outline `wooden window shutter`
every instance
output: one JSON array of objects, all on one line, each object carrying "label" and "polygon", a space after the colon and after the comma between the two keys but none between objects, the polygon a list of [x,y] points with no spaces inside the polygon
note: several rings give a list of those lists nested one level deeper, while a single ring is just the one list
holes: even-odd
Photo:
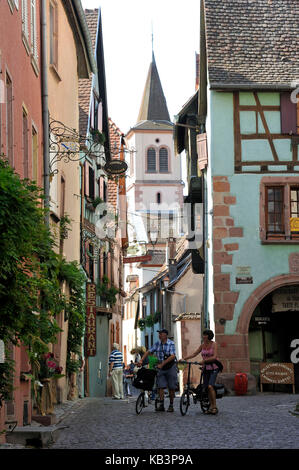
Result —
[{"label": "wooden window shutter", "polygon": [[102,176],[99,179],[99,196],[104,202],[104,180]]},{"label": "wooden window shutter", "polygon": [[31,0],[31,51],[34,58],[37,59],[38,55],[37,50],[37,28],[36,9],[36,0]]},{"label": "wooden window shutter", "polygon": [[23,162],[24,178],[29,178],[29,156],[28,143],[29,145],[28,138],[28,118],[27,113],[23,108]]},{"label": "wooden window shutter", "polygon": [[297,108],[296,103],[291,102],[291,96],[290,92],[281,93],[281,134],[297,134]]},{"label": "wooden window shutter", "polygon": [[95,177],[94,179],[95,174],[94,170],[90,165],[89,168],[89,197],[94,198],[95,196]]},{"label": "wooden window shutter", "polygon": [[28,0],[22,0],[22,30],[27,40],[28,40],[29,33],[28,24]]},{"label": "wooden window shutter", "polygon": [[103,107],[102,102],[99,102],[98,109],[98,128],[99,132],[102,132],[103,128]]},{"label": "wooden window shutter", "polygon": [[84,164],[84,180],[85,192],[85,196],[89,197],[89,165],[86,161]]}]

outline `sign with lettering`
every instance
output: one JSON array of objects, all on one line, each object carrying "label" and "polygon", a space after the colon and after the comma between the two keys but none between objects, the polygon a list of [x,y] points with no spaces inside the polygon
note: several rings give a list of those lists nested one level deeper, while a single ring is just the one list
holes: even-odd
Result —
[{"label": "sign with lettering", "polygon": [[128,257],[124,257],[123,259],[123,263],[133,263],[140,262],[149,261],[153,258],[152,257],[151,255],[142,255],[144,256]]},{"label": "sign with lettering", "polygon": [[271,320],[271,318],[266,316],[262,317],[261,316],[257,316],[253,319],[259,324],[266,324],[270,322]]},{"label": "sign with lettering", "polygon": [[93,283],[87,283],[86,288],[86,328],[85,332],[86,354],[88,356],[96,356],[96,285]]},{"label": "sign with lettering", "polygon": [[293,384],[293,393],[295,393],[295,389],[294,384],[295,384],[294,375],[294,365],[291,363],[260,363],[260,377],[261,391],[263,391],[262,384]]},{"label": "sign with lettering", "polygon": [[289,269],[290,273],[298,274],[299,272],[299,253],[295,252],[289,255]]},{"label": "sign with lettering", "polygon": [[272,296],[272,312],[296,311],[299,311],[299,288],[298,284],[293,286],[289,286],[280,288],[275,291]]},{"label": "sign with lettering", "polygon": [[253,283],[253,279],[251,275],[251,267],[249,266],[237,266],[236,269],[236,275],[237,273],[236,280],[236,284],[251,284]]},{"label": "sign with lettering", "polygon": [[108,174],[115,175],[124,175],[128,168],[128,167],[127,163],[123,160],[112,159],[105,164],[104,169]]}]

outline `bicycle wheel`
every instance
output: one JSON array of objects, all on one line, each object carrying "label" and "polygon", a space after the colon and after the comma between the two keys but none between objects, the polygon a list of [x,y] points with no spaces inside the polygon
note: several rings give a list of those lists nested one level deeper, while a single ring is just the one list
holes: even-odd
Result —
[{"label": "bicycle wheel", "polygon": [[190,404],[190,393],[187,391],[185,391],[182,395],[180,401],[180,411],[183,416],[186,415],[188,409]]},{"label": "bicycle wheel", "polygon": [[136,401],[136,413],[139,414],[140,414],[142,410],[144,407],[144,392],[141,392],[138,397]]}]

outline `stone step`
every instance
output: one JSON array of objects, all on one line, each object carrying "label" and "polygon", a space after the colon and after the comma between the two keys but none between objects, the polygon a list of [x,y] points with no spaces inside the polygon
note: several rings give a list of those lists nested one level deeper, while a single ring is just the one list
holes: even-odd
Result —
[{"label": "stone step", "polygon": [[56,441],[59,435],[60,431],[63,427],[51,426],[38,426],[30,425],[32,426],[17,427],[10,433],[6,433],[6,442],[9,444],[21,445],[26,446],[31,446],[37,448],[47,448],[51,444]]}]

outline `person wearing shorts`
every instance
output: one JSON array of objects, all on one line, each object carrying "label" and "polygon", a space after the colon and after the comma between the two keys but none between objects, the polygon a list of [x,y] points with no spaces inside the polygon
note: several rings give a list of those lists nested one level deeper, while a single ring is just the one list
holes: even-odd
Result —
[{"label": "person wearing shorts", "polygon": [[182,359],[184,362],[196,356],[197,356],[200,352],[203,360],[199,363],[204,366],[203,371],[203,385],[208,391],[209,398],[210,404],[210,408],[205,413],[215,415],[219,412],[216,405],[216,393],[214,387],[219,369],[217,355],[217,344],[212,340],[214,336],[213,331],[206,329],[208,330],[203,331],[203,342],[194,353]]},{"label": "person wearing shorts", "polygon": [[174,412],[173,404],[175,395],[175,391],[177,387],[177,369],[175,361],[176,355],[175,348],[175,344],[172,340],[168,339],[168,330],[164,329],[158,330],[159,336],[159,341],[154,344],[143,356],[139,362],[140,367],[150,353],[156,353],[158,360],[157,369],[158,367],[157,380],[157,386],[159,397],[159,402],[156,408],[156,411],[165,411],[164,404],[164,389],[168,387],[170,402],[167,412]]}]

